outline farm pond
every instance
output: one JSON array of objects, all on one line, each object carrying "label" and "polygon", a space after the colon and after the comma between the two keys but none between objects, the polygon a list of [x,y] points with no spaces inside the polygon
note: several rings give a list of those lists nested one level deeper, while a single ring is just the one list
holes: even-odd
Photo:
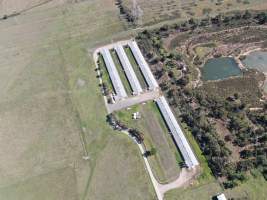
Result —
[{"label": "farm pond", "polygon": [[208,60],[201,69],[202,79],[202,80],[206,81],[210,80],[214,80],[225,79],[233,76],[237,76],[242,74],[242,72],[238,66],[238,65],[234,59],[235,58],[227,57],[221,57],[219,58],[213,58]]},{"label": "farm pond", "polygon": [[242,60],[243,63],[247,68],[256,69],[262,72],[267,73],[267,51],[253,51],[255,52],[251,52],[249,55],[248,54],[244,60]]},{"label": "farm pond", "polygon": [[[245,59],[243,60],[242,61],[245,67],[252,69],[257,69],[257,70],[266,74],[267,74],[267,51],[254,51],[247,55]],[[267,81],[266,80],[264,86],[264,90],[267,94]]]}]

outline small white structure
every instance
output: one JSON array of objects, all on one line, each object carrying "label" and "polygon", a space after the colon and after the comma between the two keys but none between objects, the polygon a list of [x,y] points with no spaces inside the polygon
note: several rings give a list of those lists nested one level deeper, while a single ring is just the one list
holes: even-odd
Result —
[{"label": "small white structure", "polygon": [[141,93],[142,92],[142,88],[140,84],[138,79],[137,78],[130,62],[126,54],[122,45],[121,44],[117,44],[115,47],[115,49],[119,58],[126,75],[128,80],[129,80],[131,87],[133,90],[133,94],[137,95]]},{"label": "small white structure", "polygon": [[129,40],[128,45],[130,48],[142,72],[148,85],[150,90],[154,90],[159,87],[157,82],[154,77],[150,69],[141,52],[136,42],[134,41],[130,41]]},{"label": "small white structure", "polygon": [[217,200],[227,200],[224,194],[223,193],[217,196]]},{"label": "small white structure", "polygon": [[116,95],[118,98],[119,99],[128,97],[127,96],[127,94],[121,80],[115,65],[108,49],[106,48],[101,49],[101,51],[102,55],[106,66],[111,80],[115,90]]},{"label": "small white structure", "polygon": [[141,117],[140,113],[138,112],[136,112],[132,114],[132,118],[135,120],[142,118]]}]

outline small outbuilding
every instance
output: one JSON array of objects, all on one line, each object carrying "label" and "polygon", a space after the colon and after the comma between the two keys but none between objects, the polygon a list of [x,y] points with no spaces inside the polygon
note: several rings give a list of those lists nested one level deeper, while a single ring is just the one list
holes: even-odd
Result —
[{"label": "small outbuilding", "polygon": [[132,114],[132,118],[135,120],[140,119],[141,118],[141,114],[138,112],[136,112]]},{"label": "small outbuilding", "polygon": [[224,194],[223,193],[217,196],[217,200],[227,200]]}]

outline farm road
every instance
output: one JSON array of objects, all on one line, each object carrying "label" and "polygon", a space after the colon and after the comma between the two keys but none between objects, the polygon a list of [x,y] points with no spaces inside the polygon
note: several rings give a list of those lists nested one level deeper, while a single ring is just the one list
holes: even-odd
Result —
[{"label": "farm road", "polygon": [[[194,169],[189,170],[185,168],[182,168],[178,178],[170,183],[164,184],[159,183],[155,177],[152,171],[152,169],[148,161],[147,157],[143,156],[142,156],[144,160],[145,166],[155,190],[157,197],[158,200],[162,200],[164,199],[164,195],[167,191],[184,186],[186,185],[195,178],[198,173],[198,171],[196,168]],[[137,144],[142,155],[144,155],[145,151],[145,150],[142,144],[140,144],[135,141],[136,145]],[[128,131],[122,131],[122,132],[130,137],[131,137]]]},{"label": "farm road", "polygon": [[138,104],[151,100],[153,100],[160,97],[161,95],[159,90],[154,90],[156,91],[152,91],[146,92],[137,96],[129,97],[129,98],[118,101],[116,103],[112,104],[106,104],[108,112],[108,113],[112,113],[112,112]]}]

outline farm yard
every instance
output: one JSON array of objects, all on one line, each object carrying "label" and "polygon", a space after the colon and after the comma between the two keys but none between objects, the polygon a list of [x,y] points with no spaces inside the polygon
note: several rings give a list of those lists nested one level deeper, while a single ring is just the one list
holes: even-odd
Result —
[{"label": "farm yard", "polygon": [[[137,43],[133,40],[121,41],[103,46],[95,50],[94,55],[96,70],[108,113],[107,118],[107,123],[114,129],[126,134],[133,139],[138,146],[144,159],[146,167],[158,199],[163,200],[164,194],[168,191],[174,188],[178,188],[193,181],[199,173],[199,163],[191,147],[175,117],[164,96],[162,95],[157,82],[141,52]],[[125,96],[124,86],[121,81],[127,77],[131,88],[133,89],[134,97]],[[139,71],[147,84],[148,88],[144,92],[134,71]],[[108,75],[116,94],[111,94],[106,91],[107,87],[104,81]],[[103,75],[103,67],[107,69],[107,74]],[[206,165],[200,156],[201,163],[203,167]],[[122,74],[117,71],[122,69]],[[195,144],[195,140],[189,139]],[[202,171],[208,171],[204,167]],[[132,63],[135,65],[133,68]],[[112,98],[112,100],[107,99]]]},{"label": "farm yard", "polygon": [[[150,102],[149,101],[148,106],[136,105],[132,106],[133,110],[128,107],[126,110],[120,110],[115,113],[116,118],[129,127],[146,132],[145,137],[145,149],[157,149],[158,153],[154,156],[148,159],[152,166],[156,178],[161,182],[168,182],[178,177],[179,173],[179,164],[182,163],[181,157],[177,151],[166,126],[165,126],[158,109],[154,103]],[[117,85],[120,80],[124,83],[129,80],[127,87],[125,84],[115,89],[115,96],[119,95],[118,91],[123,89],[122,87],[126,88],[126,92],[128,87],[137,89],[138,87],[140,91],[135,91],[136,98],[141,96],[140,93],[143,93],[141,84],[139,83],[140,75],[144,78],[140,65],[136,63],[137,54],[133,55],[132,53],[133,45],[130,49],[128,44],[132,41],[123,41],[116,44],[109,45],[106,47],[102,47],[97,54],[97,64],[102,66],[99,70],[101,74],[100,78],[102,83],[103,91],[105,91],[106,84],[105,81],[107,81],[106,76],[109,76],[113,85]],[[142,111],[143,106],[145,109],[141,112],[142,120],[134,120],[132,115],[137,113],[140,107]],[[106,71],[103,76],[103,67],[111,68],[113,64],[111,63],[114,62],[116,69]],[[103,65],[102,55],[107,56],[106,54],[111,54],[112,60],[105,59],[104,66]],[[115,102],[124,103],[123,99],[114,98]],[[135,73],[137,70],[140,74],[138,79]],[[113,76],[114,73],[118,73],[118,77]],[[110,95],[104,92],[105,96]],[[111,103],[111,100],[106,103]],[[128,75],[125,75],[127,71]],[[149,80],[145,82],[151,82]],[[128,97],[129,99],[129,92]]]},{"label": "farm yard", "polygon": [[[219,193],[224,192],[228,198],[243,199],[262,199],[266,198],[266,158],[262,144],[266,138],[262,133],[266,132],[266,107],[262,93],[264,74],[256,70],[242,71],[242,75],[222,80],[209,81],[201,80],[199,69],[209,57],[226,55],[241,59],[248,50],[259,48],[266,48],[266,26],[254,29],[258,21],[266,18],[256,17],[258,12],[243,12],[241,19],[232,18],[229,24],[225,23],[225,16],[228,11],[251,9],[259,10],[267,9],[267,2],[263,0],[230,0],[226,1],[200,0],[191,1],[179,0],[134,0],[0,0],[0,173],[0,200],[85,200],[89,199],[104,200],[133,200],[138,199],[153,200],[158,197],[145,160],[146,157],[161,188],[182,178],[185,171],[185,162],[173,141],[159,108],[154,100],[164,95],[167,99],[200,165],[197,169],[197,175],[179,188],[173,189],[165,193],[164,200],[210,199]],[[101,77],[108,94],[116,94],[116,90],[109,75],[103,56],[99,55],[97,63],[93,56],[94,52],[107,44],[129,39],[134,37],[157,80],[153,85],[153,81],[148,81],[144,65],[141,69],[132,49],[124,44],[123,48],[143,91],[137,94],[133,94],[134,89],[116,51],[108,49],[127,96],[108,104],[114,106],[114,116],[127,126],[138,129],[143,135],[143,142],[148,154],[141,154],[137,141],[112,128],[107,122],[109,111],[105,109],[103,84],[98,82]],[[205,16],[213,16],[221,12],[222,26],[216,26],[217,20],[206,30],[207,35],[203,34],[200,23],[188,19],[195,17],[201,20]],[[123,20],[122,9],[134,18],[134,24],[149,29],[133,28]],[[252,28],[237,28],[241,20],[248,20],[242,25],[248,26],[251,19]],[[179,24],[165,25],[157,24],[153,31],[154,24],[160,22],[172,23],[175,19]],[[229,155],[229,165],[225,165],[225,156]],[[146,45],[156,45],[151,51]],[[213,164],[211,158],[218,159]],[[228,27],[227,34],[222,30]],[[153,52],[156,48],[161,52]],[[185,23],[178,21],[189,20]],[[151,34],[148,39],[146,34]]]},{"label": "farm yard", "polygon": [[117,0],[119,1],[123,11],[124,12],[129,15],[130,20],[132,18],[136,20],[136,24],[140,26],[151,25],[160,22],[168,20],[182,20],[194,17],[197,18],[199,17],[212,16],[219,13],[223,13],[238,10],[252,9],[261,10],[267,7],[267,2],[264,0],[229,0],[225,1],[215,0],[167,0],[163,1],[159,0]]}]

